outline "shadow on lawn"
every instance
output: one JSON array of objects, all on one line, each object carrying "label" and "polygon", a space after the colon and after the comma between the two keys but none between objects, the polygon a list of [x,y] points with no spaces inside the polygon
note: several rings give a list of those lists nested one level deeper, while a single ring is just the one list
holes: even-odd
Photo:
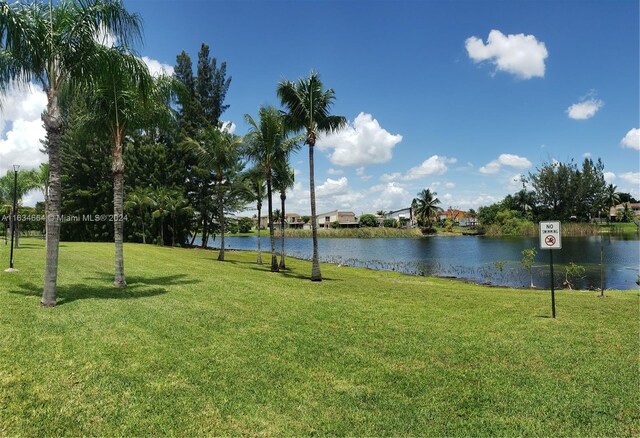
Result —
[{"label": "shadow on lawn", "polygon": [[[243,265],[248,265],[247,267],[252,270],[271,274],[270,267],[270,255],[268,260],[263,259],[263,264],[259,265],[254,261],[248,261],[226,260],[221,263],[224,263]],[[277,274],[290,278],[295,278],[303,280],[310,280],[310,274],[305,275],[292,270],[289,268],[272,273]],[[323,281],[342,281],[337,279],[322,276]]]},{"label": "shadow on lawn", "polygon": [[[199,283],[194,280],[184,280],[185,274],[157,277],[149,277],[131,276],[127,278],[128,284],[127,288],[116,288],[112,286],[113,274],[97,273],[97,277],[85,278],[85,280],[100,281],[105,284],[86,284],[58,285],[57,290],[57,305],[67,304],[80,299],[137,299],[151,297],[166,294],[168,290],[161,287],[149,287],[153,286],[167,286]],[[40,297],[42,292],[42,286],[31,283],[23,283],[18,286],[19,290],[9,291],[15,294]]]},{"label": "shadow on lawn", "polygon": [[[57,304],[58,306],[82,299],[136,299],[157,296],[167,293],[167,290],[162,288],[155,288],[143,290],[137,290],[129,288],[121,289],[108,286],[80,284],[75,284],[71,285],[57,286]],[[24,283],[17,286],[21,289],[9,292],[26,296],[30,296],[41,297],[42,286],[31,283]]]}]

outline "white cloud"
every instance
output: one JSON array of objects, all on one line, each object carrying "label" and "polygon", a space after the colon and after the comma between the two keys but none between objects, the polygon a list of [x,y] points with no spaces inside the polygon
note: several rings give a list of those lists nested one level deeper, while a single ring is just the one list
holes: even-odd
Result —
[{"label": "white cloud", "polygon": [[174,70],[173,66],[166,64],[160,62],[154,59],[148,57],[144,55],[141,59],[147,66],[152,76],[158,76],[165,75],[169,76],[173,74]]},{"label": "white cloud", "polygon": [[594,116],[599,109],[604,105],[604,102],[598,99],[593,98],[571,105],[566,111],[569,118],[576,120],[585,120],[590,118]]},{"label": "white cloud", "polygon": [[527,158],[512,154],[502,154],[496,159],[479,168],[479,171],[484,174],[495,174],[504,166],[521,169],[529,168],[532,164]]},{"label": "white cloud", "polygon": [[375,186],[370,189],[370,192],[377,193],[376,198],[371,205],[375,211],[382,209],[387,210],[398,209],[408,207],[410,203],[409,197],[409,193],[402,185],[395,182],[388,182],[390,183]]},{"label": "white cloud", "polygon": [[636,189],[640,184],[640,172],[627,172],[620,175],[620,178],[626,182],[633,185],[634,185]]},{"label": "white cloud", "polygon": [[584,158],[589,158],[593,155],[589,152],[585,152],[583,155]]},{"label": "white cloud", "polygon": [[604,172],[603,175],[604,178],[607,183],[611,183],[615,180],[616,176],[616,174],[612,172],[608,171],[606,172]]},{"label": "white cloud", "polygon": [[343,174],[343,170],[331,168],[329,168],[327,172],[330,175],[339,175]]},{"label": "white cloud", "polygon": [[370,175],[366,175],[365,173],[365,169],[364,167],[360,167],[356,169],[356,176],[358,176],[359,177],[361,181],[367,181],[371,179],[373,177]]},{"label": "white cloud", "polygon": [[451,189],[456,187],[455,183],[451,182],[446,182],[445,184],[445,188]]},{"label": "white cloud", "polygon": [[386,173],[380,176],[380,180],[383,182],[388,182],[395,181],[401,178],[401,176],[402,176],[400,172],[393,172],[395,173],[388,174]]},{"label": "white cloud", "polygon": [[348,179],[345,177],[341,177],[340,179],[336,180],[329,178],[322,184],[318,186],[316,190],[316,196],[321,197],[343,194],[347,192],[348,186]]},{"label": "white cloud", "polygon": [[533,77],[544,77],[545,71],[545,60],[548,56],[548,52],[543,42],[539,42],[534,35],[514,34],[505,35],[497,30],[491,30],[485,45],[481,39],[474,36],[466,39],[465,46],[470,58],[477,63],[489,60],[496,66],[497,70],[511,73],[523,79],[529,79]]},{"label": "white cloud", "polygon": [[42,147],[40,140],[45,139],[45,132],[41,119],[41,114],[46,107],[47,100],[44,92],[29,84],[18,87],[13,83],[2,98],[2,106],[0,110],[0,175],[4,175],[8,170],[12,169],[13,164],[18,164],[24,169],[38,167],[41,163],[46,162],[46,155],[39,151]]},{"label": "white cloud", "polygon": [[640,128],[634,128],[627,132],[627,133],[621,141],[621,146],[637,150],[640,150]]},{"label": "white cloud", "polygon": [[402,139],[402,135],[393,135],[381,127],[377,120],[373,118],[371,114],[361,112],[352,123],[338,131],[318,138],[316,145],[321,151],[333,149],[329,156],[330,161],[334,164],[342,166],[362,165],[388,162],[392,157],[392,150]]},{"label": "white cloud", "polygon": [[445,157],[443,156],[434,155],[424,161],[418,166],[411,168],[406,175],[401,178],[404,180],[413,180],[422,178],[428,176],[437,175],[441,175],[448,170],[447,164],[454,164],[458,159]]}]

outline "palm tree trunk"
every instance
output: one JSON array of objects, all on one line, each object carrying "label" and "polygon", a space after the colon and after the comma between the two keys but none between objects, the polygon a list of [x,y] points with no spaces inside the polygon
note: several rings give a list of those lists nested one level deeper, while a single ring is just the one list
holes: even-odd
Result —
[{"label": "palm tree trunk", "polygon": [[208,229],[207,214],[203,212],[201,215],[202,219],[202,235],[201,248],[206,248],[208,241]]},{"label": "palm tree trunk", "polygon": [[162,213],[160,216],[160,246],[164,246],[164,225],[163,221],[164,217],[164,211],[162,211]]},{"label": "palm tree trunk", "polygon": [[175,244],[175,216],[176,215],[172,216],[172,247],[173,247],[177,246]]},{"label": "palm tree trunk", "polygon": [[141,212],[142,224],[142,243],[145,244],[146,244],[146,236],[145,225],[144,216],[144,212]]},{"label": "palm tree trunk", "polygon": [[57,269],[58,271],[61,208],[60,151],[62,135],[62,117],[58,104],[56,91],[48,90],[48,99],[47,112],[42,116],[47,135],[49,162],[49,201],[47,205],[46,224],[47,233],[46,238],[46,255],[44,285],[41,301],[41,307],[52,307],[56,305]]},{"label": "palm tree trunk", "polygon": [[114,230],[115,252],[115,271],[114,286],[118,288],[125,288],[127,285],[125,279],[124,264],[123,241],[124,184],[124,175],[125,169],[123,155],[123,148],[120,133],[119,131],[116,136],[113,153],[114,194]]},{"label": "palm tree trunk", "polygon": [[285,260],[285,204],[286,196],[285,192],[282,192],[280,197],[281,199],[281,255],[279,267],[282,271],[286,269]]},{"label": "palm tree trunk", "polygon": [[267,175],[267,187],[268,209],[269,232],[270,234],[271,256],[271,272],[279,272],[277,257],[275,251],[275,238],[274,234],[273,213],[272,191],[271,184],[271,175],[269,172]]},{"label": "palm tree trunk", "polygon": [[262,205],[260,201],[257,205],[258,216],[257,227],[258,234],[258,238],[257,247],[258,245],[257,263],[258,265],[262,265],[261,249],[261,207]]},{"label": "palm tree trunk", "polygon": [[218,212],[220,228],[221,238],[221,245],[219,254],[217,260],[220,261],[224,261],[225,255],[224,250],[225,252],[225,243],[224,238],[225,234],[224,211],[222,189],[222,183],[220,180],[218,190]]},{"label": "palm tree trunk", "polygon": [[309,175],[310,179],[310,191],[311,213],[312,235],[313,248],[311,281],[322,281],[319,262],[317,228],[316,205],[316,200],[314,178],[314,155],[313,153],[314,141],[309,141],[309,161],[310,171]]}]

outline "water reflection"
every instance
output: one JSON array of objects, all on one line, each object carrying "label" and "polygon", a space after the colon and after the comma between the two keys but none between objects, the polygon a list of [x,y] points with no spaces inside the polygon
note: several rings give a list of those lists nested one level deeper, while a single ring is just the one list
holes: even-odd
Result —
[{"label": "water reflection", "polygon": [[[397,271],[415,275],[440,276],[461,278],[480,283],[518,287],[530,286],[529,272],[520,264],[522,249],[535,248],[538,252],[533,270],[535,286],[542,288],[550,288],[549,261],[548,250],[538,250],[538,237],[517,237],[495,238],[467,236],[447,237],[434,236],[421,239],[398,238],[359,239],[349,238],[319,239],[319,251],[321,261],[380,270]],[[640,242],[637,234],[582,237],[562,237],[563,248],[554,252],[555,284],[560,287],[564,278],[564,266],[571,261],[587,269],[583,277],[574,281],[577,287],[583,289],[600,288],[600,252],[602,244],[604,259],[603,280],[606,289],[638,289],[636,282],[640,269]],[[293,257],[310,260],[312,252],[311,238],[288,238],[286,242],[287,253]],[[228,248],[254,251],[257,247],[257,236],[247,237],[225,237]],[[262,248],[268,248],[268,237],[262,237]],[[210,240],[210,246],[216,247],[220,242]]]}]

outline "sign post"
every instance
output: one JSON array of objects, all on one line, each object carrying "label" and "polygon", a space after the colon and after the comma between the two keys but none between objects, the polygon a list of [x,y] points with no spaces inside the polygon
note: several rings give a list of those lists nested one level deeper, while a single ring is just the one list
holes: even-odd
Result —
[{"label": "sign post", "polygon": [[549,250],[550,269],[551,279],[552,316],[555,320],[556,313],[555,308],[555,290],[554,281],[553,258],[553,250],[560,249],[562,248],[561,241],[561,226],[560,221],[543,221],[539,223],[540,229],[539,236],[540,234],[540,250]]}]

